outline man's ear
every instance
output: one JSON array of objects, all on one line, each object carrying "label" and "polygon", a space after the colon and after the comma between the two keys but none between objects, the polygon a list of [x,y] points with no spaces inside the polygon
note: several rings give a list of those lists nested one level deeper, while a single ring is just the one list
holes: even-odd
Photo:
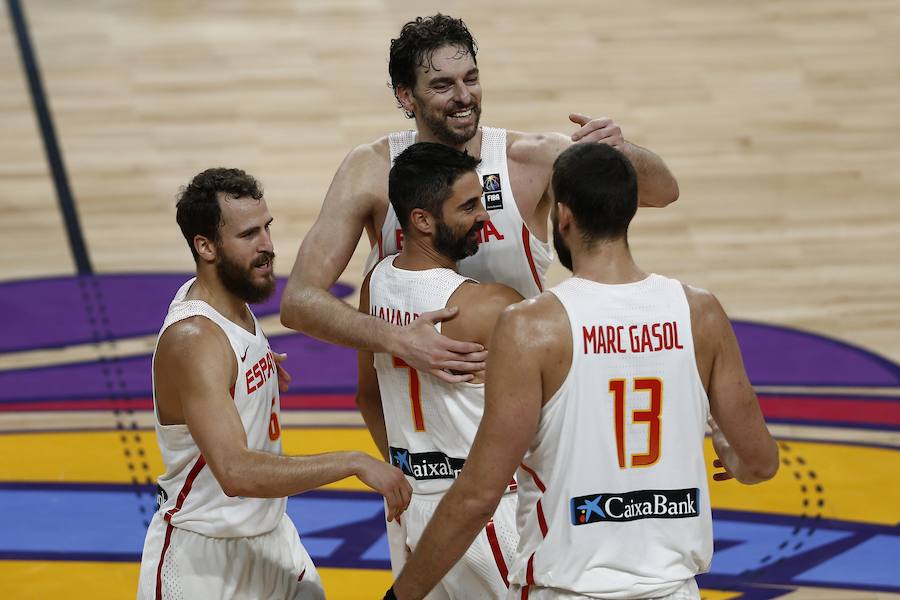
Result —
[{"label": "man's ear", "polygon": [[206,237],[198,234],[194,237],[193,241],[194,247],[200,258],[201,259],[206,262],[215,262],[217,255],[216,245]]},{"label": "man's ear", "polygon": [[403,109],[409,117],[415,117],[416,103],[411,87],[403,86],[398,86],[395,90],[395,96],[400,103]]},{"label": "man's ear", "polygon": [[434,233],[436,225],[436,218],[429,212],[420,208],[414,208],[410,214],[410,226],[422,235],[431,235]]}]

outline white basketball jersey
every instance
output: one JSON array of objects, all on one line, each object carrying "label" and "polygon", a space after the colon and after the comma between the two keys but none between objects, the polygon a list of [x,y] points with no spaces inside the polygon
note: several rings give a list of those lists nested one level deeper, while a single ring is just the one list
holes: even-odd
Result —
[{"label": "white basketball jersey", "polygon": [[[158,509],[170,525],[212,537],[242,537],[259,535],[275,529],[285,511],[286,498],[265,499],[226,496],[204,459],[186,424],[160,425],[154,384],[154,404],[156,416],[156,433],[166,471],[158,480]],[[231,387],[231,394],[247,435],[247,446],[252,450],[281,454],[279,417],[280,407],[277,372],[274,359],[265,334],[254,316],[255,335],[227,319],[204,301],[184,299],[196,279],[191,279],[180,288],[170,306],[159,336],[172,324],[190,317],[202,316],[217,324],[225,333],[233,349],[237,366],[237,377]]]},{"label": "white basketball jersey", "polygon": [[[484,404],[484,385],[467,383],[448,384],[429,374],[410,368],[401,360],[384,353],[376,353],[374,357],[390,450],[391,462],[406,474],[415,494],[441,493],[450,487],[466,459],[482,416]],[[440,268],[416,271],[404,270],[394,266],[395,255],[384,259],[375,266],[370,278],[370,314],[399,325],[408,325],[422,313],[446,307],[449,298],[462,283],[471,280],[449,269]]]},{"label": "white basketball jersey", "polygon": [[709,568],[712,552],[712,525],[703,448],[709,401],[697,371],[688,302],[680,282],[654,274],[634,284],[607,285],[572,277],[551,290],[564,306],[571,326],[573,348],[571,368],[563,384],[542,409],[537,435],[518,470],[519,494],[518,528],[522,537],[510,582],[556,588],[596,598],[649,598],[670,594],[692,576]]},{"label": "white basketball jersey", "polygon": [[[458,262],[458,272],[479,281],[502,283],[517,290],[525,298],[534,297],[543,291],[544,276],[553,258],[552,246],[531,234],[522,218],[513,195],[508,173],[505,129],[482,127],[481,163],[477,170],[483,186],[483,201],[490,219],[481,231],[479,251],[474,255]],[[376,245],[372,248],[365,268],[367,273],[379,259],[397,253],[402,249],[403,233],[393,208],[390,204]],[[416,130],[390,133],[389,140],[392,165],[397,156],[416,141]]]}]

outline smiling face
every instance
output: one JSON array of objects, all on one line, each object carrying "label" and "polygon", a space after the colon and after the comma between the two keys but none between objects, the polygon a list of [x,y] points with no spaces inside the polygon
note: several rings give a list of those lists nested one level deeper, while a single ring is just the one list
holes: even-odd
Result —
[{"label": "smiling face", "polygon": [[223,286],[234,295],[249,303],[261,302],[270,297],[275,289],[276,280],[273,271],[275,255],[270,233],[271,216],[264,199],[256,200],[252,198],[225,198],[220,195],[222,218],[215,247],[215,270]]},{"label": "smiling face", "polygon": [[482,187],[476,172],[471,171],[462,175],[453,185],[451,195],[443,204],[441,217],[437,219],[432,242],[435,249],[441,254],[455,261],[474,255],[479,248],[480,231],[489,217],[481,200],[482,194]]},{"label": "smiling face", "polygon": [[397,96],[404,108],[415,115],[418,127],[423,139],[430,137],[448,145],[460,147],[473,138],[477,131],[480,118],[482,93],[478,70],[473,57],[463,46],[445,45],[435,50],[427,63],[417,67],[414,88],[398,87]]}]

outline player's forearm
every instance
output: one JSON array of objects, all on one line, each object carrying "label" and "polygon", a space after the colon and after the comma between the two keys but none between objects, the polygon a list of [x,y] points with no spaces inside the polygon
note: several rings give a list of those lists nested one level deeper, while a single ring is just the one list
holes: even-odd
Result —
[{"label": "player's forearm", "polygon": [[638,198],[640,206],[663,207],[677,200],[679,194],[679,190],[677,182],[662,159],[651,151],[627,141],[624,152],[634,167],[637,175],[638,185]]},{"label": "player's forearm", "polygon": [[308,285],[286,290],[281,303],[281,322],[285,326],[330,343],[373,352],[391,352],[399,329],[385,321],[359,312],[324,289]]},{"label": "player's forearm", "polygon": [[366,456],[359,452],[340,452],[303,456],[282,456],[259,451],[247,450],[238,458],[232,458],[224,469],[224,473],[218,474],[220,484],[227,495],[263,498],[274,498],[285,497],[332,483],[359,473],[361,462]]},{"label": "player's forearm", "polygon": [[431,519],[413,553],[407,561],[404,568],[393,587],[398,600],[418,600],[425,597],[428,593],[465,553],[475,538],[493,514],[500,496],[495,500],[476,489],[459,486],[457,482],[447,493]]}]

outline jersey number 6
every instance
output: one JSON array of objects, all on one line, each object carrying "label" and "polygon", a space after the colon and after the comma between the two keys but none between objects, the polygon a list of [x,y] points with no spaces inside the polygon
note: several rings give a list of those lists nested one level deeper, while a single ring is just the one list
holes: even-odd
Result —
[{"label": "jersey number 6", "polygon": [[[646,423],[648,427],[648,439],[647,452],[643,454],[631,454],[631,467],[644,467],[654,465],[659,460],[661,429],[660,415],[662,404],[663,383],[661,379],[655,378],[634,378],[633,392],[649,392],[650,398],[650,410],[633,410],[632,415],[632,423]],[[609,383],[609,392],[613,394],[614,404],[615,436],[617,448],[618,463],[620,468],[626,468],[625,451],[625,412],[626,380],[622,379],[611,379]]]}]

